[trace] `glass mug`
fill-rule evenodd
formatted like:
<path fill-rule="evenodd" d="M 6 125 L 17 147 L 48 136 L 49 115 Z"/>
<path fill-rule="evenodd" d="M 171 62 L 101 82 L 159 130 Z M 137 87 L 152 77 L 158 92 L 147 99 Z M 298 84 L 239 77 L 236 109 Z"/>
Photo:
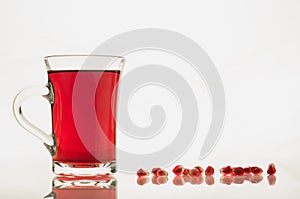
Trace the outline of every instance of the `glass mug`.
<path fill-rule="evenodd" d="M 86 175 L 104 175 L 116 173 L 116 165 L 115 161 L 116 153 L 115 141 L 116 133 L 116 105 L 120 73 L 124 65 L 125 59 L 119 56 L 93 55 L 54 55 L 43 58 L 47 67 L 48 79 L 48 83 L 43 87 L 30 87 L 23 90 L 15 97 L 14 104 L 14 114 L 20 125 L 42 141 L 51 154 L 53 161 L 52 167 L 55 174 L 60 175 L 73 175 L 77 176 Z M 41 96 L 47 99 L 51 105 L 52 119 L 52 134 L 46 133 L 27 120 L 23 113 L 22 102 L 33 96 Z"/>

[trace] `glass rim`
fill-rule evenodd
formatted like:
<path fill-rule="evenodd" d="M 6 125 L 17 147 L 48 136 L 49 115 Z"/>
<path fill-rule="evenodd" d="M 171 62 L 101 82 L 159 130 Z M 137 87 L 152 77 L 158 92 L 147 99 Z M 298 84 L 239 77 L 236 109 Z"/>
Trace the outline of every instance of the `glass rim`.
<path fill-rule="evenodd" d="M 46 60 L 52 58 L 70 57 L 85 57 L 92 56 L 96 57 L 111 58 L 116 58 L 125 59 L 125 57 L 116 55 L 112 55 L 96 54 L 53 54 L 55 55 L 50 55 L 44 56 L 44 60 Z"/>
<path fill-rule="evenodd" d="M 111 59 L 120 60 L 121 65 L 121 69 L 122 69 L 125 61 L 126 60 L 125 57 L 117 55 L 101 54 L 54 54 L 52 55 L 48 55 L 43 57 L 45 63 L 47 68 L 47 70 L 51 70 L 52 67 L 50 67 L 50 61 L 53 60 L 63 58 L 61 59 L 65 58 L 68 59 L 66 58 L 78 57 L 76 58 L 83 57 L 91 57 L 107 59 Z"/>

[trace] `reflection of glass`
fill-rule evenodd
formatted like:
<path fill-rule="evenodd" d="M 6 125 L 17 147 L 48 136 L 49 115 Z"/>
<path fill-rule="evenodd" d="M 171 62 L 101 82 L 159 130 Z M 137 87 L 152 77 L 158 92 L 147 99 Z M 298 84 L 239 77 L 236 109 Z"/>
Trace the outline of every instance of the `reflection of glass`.
<path fill-rule="evenodd" d="M 74 178 L 66 177 L 58 177 L 53 179 L 52 186 L 52 192 L 43 198 L 46 199 L 78 199 L 117 199 L 116 188 L 117 179 L 110 177 L 72 177 Z"/>

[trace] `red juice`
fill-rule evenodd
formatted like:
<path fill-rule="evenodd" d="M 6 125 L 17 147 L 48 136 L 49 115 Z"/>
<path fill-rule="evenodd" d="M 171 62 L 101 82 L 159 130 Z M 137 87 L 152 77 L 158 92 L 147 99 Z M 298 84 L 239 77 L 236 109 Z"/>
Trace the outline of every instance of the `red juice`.
<path fill-rule="evenodd" d="M 53 131 L 56 143 L 56 152 L 52 159 L 55 161 L 70 164 L 79 165 L 92 164 L 96 164 L 115 161 L 115 137 L 116 125 L 115 121 L 117 89 L 120 73 L 119 71 L 88 71 L 81 70 L 77 71 L 48 71 L 49 82 L 52 84 L 55 102 L 52 106 L 52 113 Z"/>

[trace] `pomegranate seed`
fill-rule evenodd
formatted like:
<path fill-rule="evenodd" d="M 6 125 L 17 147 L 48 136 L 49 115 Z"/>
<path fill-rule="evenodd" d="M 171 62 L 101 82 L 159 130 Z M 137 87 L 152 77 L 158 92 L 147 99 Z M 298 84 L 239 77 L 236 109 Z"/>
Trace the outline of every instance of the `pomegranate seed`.
<path fill-rule="evenodd" d="M 204 169 L 202 167 L 198 166 L 194 167 L 196 169 L 200 172 L 201 175 L 204 171 Z"/>
<path fill-rule="evenodd" d="M 205 171 L 205 175 L 208 176 L 212 176 L 214 173 L 214 168 L 210 166 L 208 166 Z"/>
<path fill-rule="evenodd" d="M 275 185 L 276 181 L 276 176 L 274 175 L 270 175 L 267 177 L 269 185 L 271 186 Z"/>
<path fill-rule="evenodd" d="M 262 173 L 264 171 L 260 168 L 258 167 L 251 167 L 251 171 L 254 175 L 258 175 Z"/>
<path fill-rule="evenodd" d="M 200 176 L 200 173 L 198 169 L 191 169 L 189 173 L 189 175 L 193 177 L 196 176 L 196 177 Z"/>
<path fill-rule="evenodd" d="M 252 176 L 250 181 L 252 181 L 250 182 L 256 184 L 262 181 L 263 180 L 263 176 L 261 175 L 254 175 L 255 176 Z"/>
<path fill-rule="evenodd" d="M 184 171 L 184 167 L 182 165 L 178 165 L 174 167 L 173 172 L 176 176 L 178 176 L 182 175 Z"/>
<path fill-rule="evenodd" d="M 181 186 L 185 184 L 185 180 L 184 179 L 182 176 L 175 176 L 173 180 L 173 184 L 177 186 Z"/>
<path fill-rule="evenodd" d="M 240 176 L 244 175 L 244 169 L 241 167 L 234 167 L 236 168 L 232 168 L 232 173 L 235 175 Z"/>
<path fill-rule="evenodd" d="M 168 176 L 168 172 L 164 170 L 161 170 L 157 171 L 157 176 Z"/>
<path fill-rule="evenodd" d="M 251 167 L 247 167 L 245 168 L 244 169 L 244 173 L 246 174 L 250 174 L 251 172 Z"/>
<path fill-rule="evenodd" d="M 151 172 L 153 175 L 157 175 L 157 171 L 161 170 L 161 168 L 153 168 L 151 171 Z"/>
<path fill-rule="evenodd" d="M 220 173 L 225 176 L 225 175 L 229 175 L 232 174 L 232 168 L 229 166 L 225 167 L 224 167 L 220 169 Z"/>
<path fill-rule="evenodd" d="M 137 182 L 138 185 L 142 186 L 148 183 L 149 182 L 149 178 L 145 176 L 140 176 L 142 177 L 138 177 Z"/>
<path fill-rule="evenodd" d="M 230 176 L 221 176 L 220 178 L 220 182 L 223 184 L 230 185 L 233 181 L 232 177 Z"/>
<path fill-rule="evenodd" d="M 140 169 L 137 171 L 137 175 L 140 177 L 144 176 L 148 176 L 149 174 L 150 173 L 142 169 Z"/>
<path fill-rule="evenodd" d="M 205 179 L 206 184 L 209 185 L 213 185 L 215 183 L 214 178 L 213 176 L 206 176 Z"/>
<path fill-rule="evenodd" d="M 267 172 L 269 175 L 274 175 L 276 173 L 276 169 L 274 163 L 270 163 L 272 164 L 269 164 Z"/>
<path fill-rule="evenodd" d="M 157 182 L 160 186 L 160 184 L 166 184 L 168 181 L 168 177 L 166 176 L 160 176 L 157 178 Z"/>
<path fill-rule="evenodd" d="M 190 169 L 185 168 L 183 172 L 183 175 L 188 175 L 190 171 Z"/>

